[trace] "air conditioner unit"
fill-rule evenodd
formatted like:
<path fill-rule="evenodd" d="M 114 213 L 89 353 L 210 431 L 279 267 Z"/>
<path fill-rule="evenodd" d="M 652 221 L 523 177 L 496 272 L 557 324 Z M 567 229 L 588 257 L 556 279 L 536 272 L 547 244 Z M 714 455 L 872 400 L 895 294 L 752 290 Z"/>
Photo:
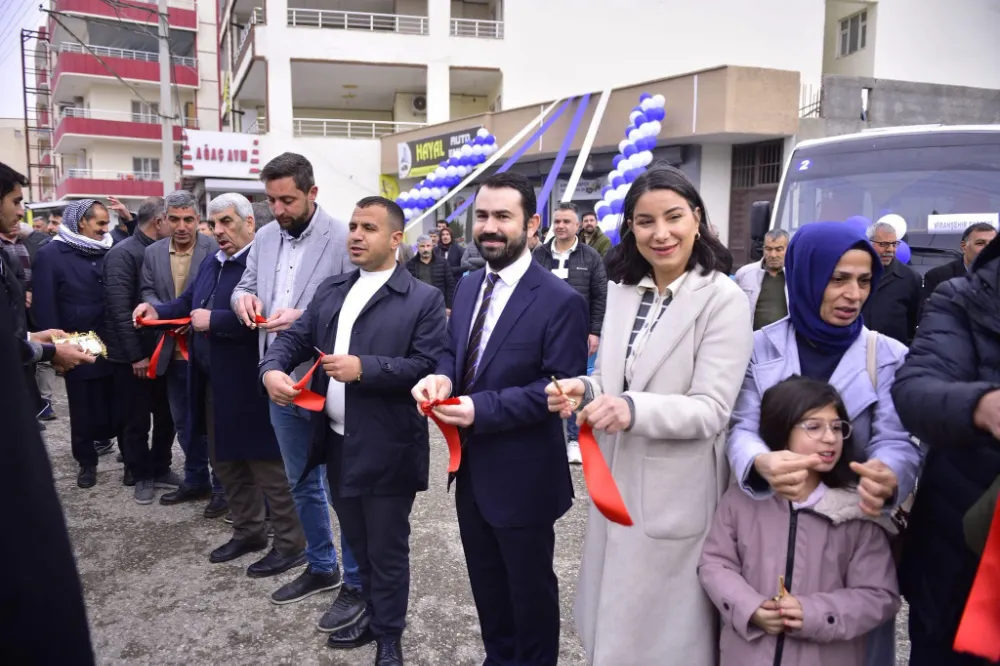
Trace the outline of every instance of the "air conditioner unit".
<path fill-rule="evenodd" d="M 422 116 L 426 115 L 427 105 L 427 100 L 425 95 L 414 95 L 411 104 L 411 110 L 414 116 Z"/>

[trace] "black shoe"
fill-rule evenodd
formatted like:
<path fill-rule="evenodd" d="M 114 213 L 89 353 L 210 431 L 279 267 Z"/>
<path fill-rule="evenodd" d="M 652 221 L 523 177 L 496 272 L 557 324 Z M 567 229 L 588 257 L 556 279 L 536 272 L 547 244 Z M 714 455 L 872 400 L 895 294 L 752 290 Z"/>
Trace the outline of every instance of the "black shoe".
<path fill-rule="evenodd" d="M 276 549 L 272 547 L 265 557 L 249 566 L 247 570 L 247 576 L 253 578 L 263 578 L 277 575 L 307 564 L 306 557 L 304 551 L 286 556 L 279 553 Z"/>
<path fill-rule="evenodd" d="M 225 515 L 229 509 L 228 503 L 224 494 L 213 492 L 210 500 L 204 511 L 204 517 L 208 519 L 213 519 Z"/>
<path fill-rule="evenodd" d="M 377 648 L 375 666 L 403 666 L 403 659 L 402 655 L 401 642 L 399 637 L 392 637 L 384 636 L 377 639 Z"/>
<path fill-rule="evenodd" d="M 341 576 L 339 568 L 330 573 L 324 573 L 314 572 L 311 565 L 299 577 L 276 590 L 271 596 L 272 603 L 282 605 L 296 602 L 316 594 L 337 589 L 341 584 Z"/>
<path fill-rule="evenodd" d="M 354 649 L 368 644 L 376 640 L 376 638 L 370 627 L 370 613 L 366 610 L 357 621 L 350 625 L 335 632 L 331 633 L 327 641 L 327 646 L 336 649 Z"/>
<path fill-rule="evenodd" d="M 111 440 L 101 440 L 94 442 L 95 449 L 99 457 L 110 453 L 113 449 L 114 445 Z"/>
<path fill-rule="evenodd" d="M 208 498 L 211 494 L 211 488 L 201 489 L 195 489 L 182 484 L 174 491 L 163 494 L 159 500 L 161 505 L 174 505 L 187 502 L 202 500 Z"/>
<path fill-rule="evenodd" d="M 358 590 L 345 583 L 341 588 L 336 598 L 328 611 L 324 613 L 317 625 L 317 629 L 322 632 L 331 633 L 344 628 L 356 622 L 365 611 L 366 605 Z"/>
<path fill-rule="evenodd" d="M 231 539 L 230 541 L 211 552 L 209 559 L 211 563 L 221 563 L 234 560 L 246 554 L 263 550 L 267 548 L 267 541 L 257 542 L 244 539 Z"/>
<path fill-rule="evenodd" d="M 77 484 L 79 488 L 93 488 L 96 484 L 96 465 L 81 465 L 78 475 Z"/>
<path fill-rule="evenodd" d="M 127 466 L 124 469 L 122 482 L 123 486 L 134 487 L 136 483 L 133 477 L 131 470 Z"/>

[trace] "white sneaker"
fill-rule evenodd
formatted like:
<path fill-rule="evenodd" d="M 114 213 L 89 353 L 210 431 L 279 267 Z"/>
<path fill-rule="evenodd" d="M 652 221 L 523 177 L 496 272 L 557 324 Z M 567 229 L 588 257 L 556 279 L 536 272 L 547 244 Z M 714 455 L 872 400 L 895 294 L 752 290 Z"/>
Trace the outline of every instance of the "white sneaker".
<path fill-rule="evenodd" d="M 568 462 L 571 464 L 582 464 L 582 457 L 578 441 L 569 441 L 567 445 L 567 452 Z"/>

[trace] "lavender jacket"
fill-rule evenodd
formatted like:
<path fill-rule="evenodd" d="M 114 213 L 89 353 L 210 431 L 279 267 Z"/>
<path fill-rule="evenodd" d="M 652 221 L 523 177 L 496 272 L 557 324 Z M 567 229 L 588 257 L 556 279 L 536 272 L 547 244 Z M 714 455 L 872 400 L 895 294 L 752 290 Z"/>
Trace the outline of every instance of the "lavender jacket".
<path fill-rule="evenodd" d="M 898 480 L 897 503 L 907 498 L 913 490 L 922 463 L 922 451 L 911 440 L 897 415 L 891 395 L 896 369 L 902 365 L 907 351 L 904 344 L 879 334 L 876 350 L 877 390 L 873 388 L 867 368 L 867 336 L 877 334 L 864 328 L 862 333 L 845 353 L 830 379 L 830 383 L 840 392 L 853 426 L 853 439 L 857 450 L 844 453 L 854 460 L 878 459 L 892 469 Z M 751 487 L 748 480 L 754 458 L 770 451 L 758 435 L 761 399 L 765 391 L 784 379 L 801 372 L 794 330 L 789 319 L 785 318 L 755 332 L 753 352 L 732 415 L 727 454 L 733 474 L 745 492 L 758 499 L 770 496 L 774 492 L 769 488 Z"/>
<path fill-rule="evenodd" d="M 782 663 L 800 666 L 862 666 L 865 656 L 865 634 L 893 617 L 901 605 L 887 532 L 893 530 L 891 521 L 883 517 L 877 524 L 864 516 L 852 491 L 828 489 L 813 507 L 791 511 L 791 503 L 774 497 L 758 502 L 734 487 L 730 487 L 719 503 L 697 567 L 701 584 L 721 614 L 720 666 L 773 666 L 778 636 L 767 635 L 750 618 L 762 602 L 777 595 L 779 578 L 792 566 L 787 590 L 800 601 L 803 611 L 802 629 L 785 635 Z M 794 515 L 795 529 L 790 532 Z"/>

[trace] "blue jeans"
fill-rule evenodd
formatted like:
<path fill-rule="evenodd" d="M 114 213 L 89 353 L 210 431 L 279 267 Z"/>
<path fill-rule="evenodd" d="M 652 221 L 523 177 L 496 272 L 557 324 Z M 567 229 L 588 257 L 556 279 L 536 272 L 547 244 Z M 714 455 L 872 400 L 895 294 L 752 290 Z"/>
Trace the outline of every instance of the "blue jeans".
<path fill-rule="evenodd" d="M 316 467 L 302 480 L 302 475 L 306 467 L 313 430 L 309 413 L 296 406 L 281 407 L 273 403 L 269 403 L 271 421 L 278 443 L 296 507 L 307 541 L 306 556 L 310 567 L 317 572 L 329 573 L 337 569 L 337 553 L 332 540 L 328 491 L 324 483 L 326 476 L 325 466 Z M 361 581 L 358 566 L 342 534 L 341 543 L 345 583 L 360 591 Z"/>
<path fill-rule="evenodd" d="M 193 435 L 189 422 L 188 387 L 188 361 L 181 359 L 173 359 L 169 365 L 165 377 L 167 382 L 168 400 L 171 414 L 180 445 L 185 455 L 184 472 L 184 484 L 190 488 L 199 489 L 206 488 L 211 485 L 213 493 L 222 494 L 223 490 L 221 484 L 213 471 L 210 476 L 208 444 L 206 435 Z"/>
<path fill-rule="evenodd" d="M 571 418 L 566 420 L 566 439 L 567 443 L 574 441 L 578 441 L 579 435 L 579 428 L 576 422 L 575 413 Z M 597 355 L 596 352 L 588 357 L 587 376 L 591 375 L 593 373 Z"/>
<path fill-rule="evenodd" d="M 597 355 L 597 352 L 596 352 L 588 357 L 587 374 L 589 376 L 593 374 L 595 367 Z"/>

